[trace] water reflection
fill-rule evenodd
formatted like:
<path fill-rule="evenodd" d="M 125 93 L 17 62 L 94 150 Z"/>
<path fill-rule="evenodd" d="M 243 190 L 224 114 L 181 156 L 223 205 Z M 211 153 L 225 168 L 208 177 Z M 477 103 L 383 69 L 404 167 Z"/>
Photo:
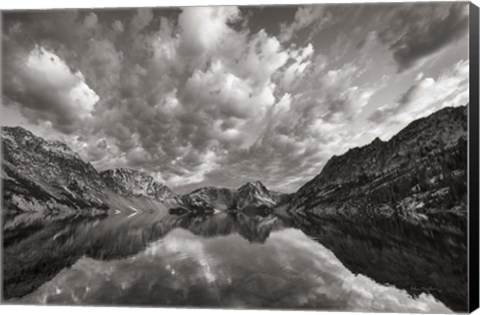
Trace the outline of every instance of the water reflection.
<path fill-rule="evenodd" d="M 77 218 L 68 224 L 60 220 L 51 222 L 6 247 L 4 266 L 6 296 L 14 299 L 10 302 L 64 304 L 162 305 L 253 308 L 293 308 L 412 312 L 449 312 L 448 308 L 429 294 L 422 293 L 414 298 L 405 291 L 392 286 L 382 285 L 361 274 L 355 275 L 328 249 L 292 226 L 292 222 L 273 215 L 263 217 L 221 213 L 206 216 L 171 215 L 166 212 L 139 213 L 133 216 L 126 213 L 97 218 Z"/>
<path fill-rule="evenodd" d="M 319 242 L 334 252 L 346 267 L 354 273 L 363 274 L 380 283 L 394 285 L 398 288 L 403 289 L 415 297 L 424 292 L 429 293 L 456 311 L 467 312 L 468 290 L 467 252 L 466 227 L 457 231 L 439 229 L 435 226 L 408 224 L 404 222 L 393 220 L 352 221 L 345 218 L 324 217 L 320 218 L 296 214 L 289 216 L 290 223 L 300 229 L 311 238 Z"/>
<path fill-rule="evenodd" d="M 31 218 L 19 217 L 5 221 L 4 230 L 4 298 L 8 299 L 23 296 L 35 289 L 58 273 L 61 269 L 69 267 L 84 255 L 92 258 L 105 260 L 116 259 L 136 254 L 145 248 L 147 244 L 160 238 L 176 227 L 182 227 L 189 230 L 198 235 L 209 237 L 235 233 L 241 235 L 252 242 L 263 242 L 268 236 L 271 230 L 279 228 L 284 224 L 277 218 L 273 216 L 268 216 L 264 218 L 257 216 L 246 216 L 242 214 L 222 214 L 203 216 L 184 215 L 184 216 L 169 215 L 167 211 L 150 211 L 135 214 L 125 212 L 106 216 L 92 217 L 77 215 L 69 217 L 44 218 L 37 217 Z"/>

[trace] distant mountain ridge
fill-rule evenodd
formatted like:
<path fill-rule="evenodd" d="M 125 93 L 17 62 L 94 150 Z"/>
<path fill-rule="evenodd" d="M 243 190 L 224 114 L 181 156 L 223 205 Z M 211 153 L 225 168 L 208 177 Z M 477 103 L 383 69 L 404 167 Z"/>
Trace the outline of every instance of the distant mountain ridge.
<path fill-rule="evenodd" d="M 259 206 L 271 207 L 275 206 L 281 199 L 283 195 L 279 193 L 270 191 L 259 181 L 254 181 L 252 182 L 248 182 L 237 189 L 231 189 L 227 188 L 210 186 L 197 189 L 183 196 L 182 199 L 186 205 L 201 206 L 210 206 L 216 209 L 223 210 L 241 210 L 250 207 L 261 207 Z"/>

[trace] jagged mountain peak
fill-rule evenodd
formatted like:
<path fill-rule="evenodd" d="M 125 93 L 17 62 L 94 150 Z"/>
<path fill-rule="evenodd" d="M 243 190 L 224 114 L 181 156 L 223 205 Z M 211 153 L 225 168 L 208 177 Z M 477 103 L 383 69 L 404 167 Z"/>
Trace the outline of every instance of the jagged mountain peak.
<path fill-rule="evenodd" d="M 385 143 L 378 137 L 377 137 L 370 143 L 373 145 L 379 145 Z"/>
<path fill-rule="evenodd" d="M 237 188 L 236 194 L 237 200 L 236 205 L 239 210 L 248 206 L 256 205 L 260 205 L 273 206 L 276 202 L 276 200 L 265 186 L 259 181 L 250 181 L 245 184 L 238 189 Z"/>
<path fill-rule="evenodd" d="M 238 189 L 239 191 L 247 189 L 256 189 L 267 190 L 266 186 L 260 181 L 256 180 L 258 181 L 250 181 L 246 183 L 239 188 Z"/>

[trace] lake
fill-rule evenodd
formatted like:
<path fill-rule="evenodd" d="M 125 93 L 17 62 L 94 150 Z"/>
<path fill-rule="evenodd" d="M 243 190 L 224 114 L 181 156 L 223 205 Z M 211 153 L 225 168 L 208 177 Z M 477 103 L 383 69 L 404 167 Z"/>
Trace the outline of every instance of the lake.
<path fill-rule="evenodd" d="M 384 265 L 382 273 L 392 273 L 391 279 L 384 280 L 384 275 L 369 271 L 370 267 L 378 270 L 378 262 L 371 255 L 376 255 L 408 266 L 410 256 L 429 275 L 437 270 L 433 261 L 428 265 L 419 259 L 407 244 L 380 251 L 358 253 L 365 241 L 360 237 L 339 234 L 326 223 L 314 232 L 299 218 L 274 215 L 254 215 L 219 213 L 208 215 L 173 215 L 166 212 L 112 213 L 95 217 L 81 216 L 48 219 L 25 214 L 21 217 L 9 218 L 4 222 L 4 294 L 7 303 L 38 304 L 173 306 L 236 308 L 303 309 L 400 312 L 450 312 L 456 301 L 443 298 L 454 279 L 447 271 L 442 277 L 449 285 L 420 276 L 406 287 L 396 265 Z M 378 248 L 373 239 L 369 237 L 369 247 Z M 357 257 L 345 258 L 345 252 Z"/>

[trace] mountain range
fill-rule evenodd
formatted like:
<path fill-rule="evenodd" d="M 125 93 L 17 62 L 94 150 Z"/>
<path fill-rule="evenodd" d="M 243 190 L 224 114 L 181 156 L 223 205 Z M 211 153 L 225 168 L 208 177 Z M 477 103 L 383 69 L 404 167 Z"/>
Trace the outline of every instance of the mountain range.
<path fill-rule="evenodd" d="M 440 223 L 446 220 L 461 220 L 466 214 L 467 127 L 467 106 L 446 108 L 411 123 L 386 143 L 378 138 L 365 146 L 351 149 L 341 156 L 333 156 L 318 174 L 293 194 L 283 194 L 269 190 L 259 181 L 249 182 L 237 189 L 214 187 L 204 187 L 183 195 L 178 195 L 165 185 L 147 173 L 125 168 L 108 170 L 100 172 L 61 142 L 45 140 L 20 127 L 2 127 L 2 157 L 3 203 L 6 213 L 72 211 L 131 211 L 154 210 L 160 207 L 180 207 L 187 211 L 201 208 L 222 211 L 249 211 L 261 208 L 281 213 L 297 213 L 326 218 L 368 219 L 375 218 L 394 218 L 415 223 Z"/>
<path fill-rule="evenodd" d="M 271 208 L 281 200 L 283 194 L 269 191 L 260 181 L 249 182 L 237 189 L 213 187 L 205 187 L 181 196 L 146 172 L 125 168 L 112 169 L 99 172 L 89 163 L 84 161 L 66 145 L 60 142 L 45 140 L 20 127 L 2 127 L 2 177 L 4 190 L 3 203 L 5 211 L 11 215 L 24 212 L 42 212 L 47 213 L 61 211 L 80 211 L 84 212 L 113 210 L 118 211 L 131 211 L 135 212 L 163 208 L 181 207 L 187 211 L 195 209 L 239 210 L 263 206 Z"/>
<path fill-rule="evenodd" d="M 377 138 L 367 145 L 351 149 L 339 156 L 333 156 L 317 174 L 312 174 L 312 179 L 292 194 L 283 194 L 270 190 L 258 181 L 249 182 L 237 188 L 204 187 L 180 196 L 163 183 L 146 172 L 124 168 L 107 170 L 100 172 L 61 142 L 45 140 L 20 127 L 2 127 L 2 171 L 4 222 L 3 228 L 5 253 L 5 297 L 20 297 L 36 289 L 64 268 L 68 268 L 83 256 L 102 259 L 113 259 L 130 256 L 173 229 L 180 227 L 203 237 L 237 234 L 252 243 L 264 243 L 272 232 L 289 227 L 298 229 L 333 252 L 353 274 L 362 274 L 382 284 L 394 285 L 414 296 L 426 291 L 456 311 L 466 311 L 468 273 L 467 258 L 467 106 L 443 109 L 411 123 L 388 141 Z M 108 215 L 112 212 L 124 212 L 124 215 Z M 198 215 L 212 212 L 217 215 Z"/>
<path fill-rule="evenodd" d="M 264 206 L 273 208 L 285 195 L 274 191 L 270 191 L 259 181 L 252 182 L 248 182 L 237 189 L 222 188 L 209 186 L 197 189 L 183 196 L 183 200 L 185 204 L 194 205 L 200 207 L 209 206 L 221 210 L 247 210 L 253 207 L 254 208 Z"/>

